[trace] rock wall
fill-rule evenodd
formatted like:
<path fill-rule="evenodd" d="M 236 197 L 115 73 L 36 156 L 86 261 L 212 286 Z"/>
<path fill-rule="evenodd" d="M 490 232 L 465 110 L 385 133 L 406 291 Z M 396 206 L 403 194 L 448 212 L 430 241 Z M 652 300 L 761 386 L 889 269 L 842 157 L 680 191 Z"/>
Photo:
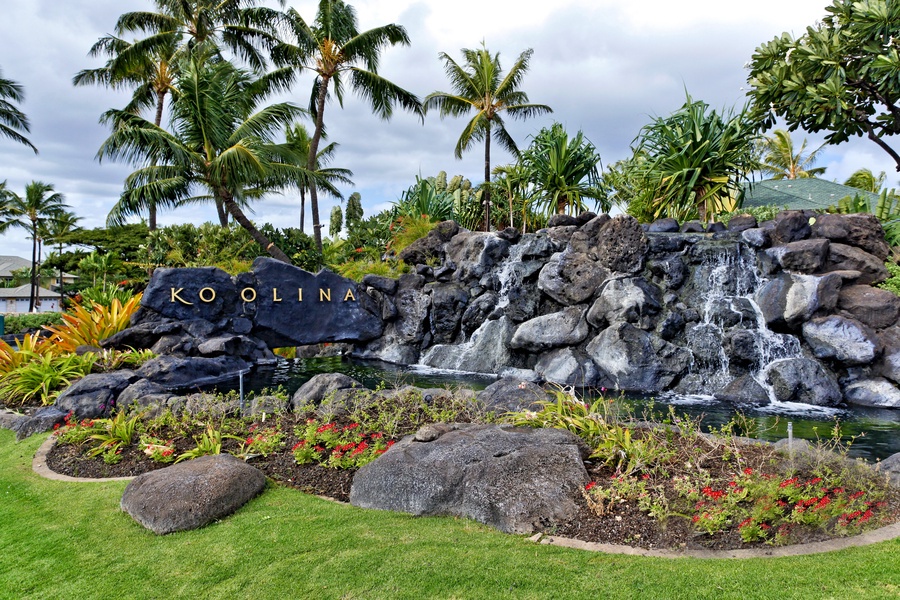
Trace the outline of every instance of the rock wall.
<path fill-rule="evenodd" d="M 496 374 L 513 373 L 540 381 L 650 393 L 666 391 L 712 394 L 725 401 L 753 405 L 787 401 L 833 406 L 846 402 L 869 406 L 900 407 L 900 327 L 900 298 L 873 286 L 889 276 L 883 264 L 889 252 L 881 226 L 871 214 L 829 215 L 785 210 L 774 221 L 758 224 L 751 216 L 732 219 L 727 229 L 716 223 L 707 231 L 700 223 L 679 224 L 668 218 L 644 227 L 631 217 L 585 214 L 577 218 L 557 215 L 546 230 L 520 236 L 514 228 L 494 233 L 470 232 L 446 221 L 399 255 L 416 269 L 396 280 L 367 275 L 360 287 L 375 303 L 385 323 L 383 336 L 355 345 L 354 356 L 400 363 Z"/>

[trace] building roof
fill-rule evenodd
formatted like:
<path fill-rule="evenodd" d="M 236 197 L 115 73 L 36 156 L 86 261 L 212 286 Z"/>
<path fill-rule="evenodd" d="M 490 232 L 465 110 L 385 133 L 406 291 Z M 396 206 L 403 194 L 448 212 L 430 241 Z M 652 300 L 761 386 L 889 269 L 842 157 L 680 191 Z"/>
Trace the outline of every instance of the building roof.
<path fill-rule="evenodd" d="M 30 299 L 30 284 L 26 284 L 15 288 L 0 288 L 0 299 Z M 40 287 L 38 289 L 40 298 L 53 299 L 58 299 L 60 294 Z"/>
<path fill-rule="evenodd" d="M 801 210 L 824 210 L 837 205 L 840 200 L 849 196 L 859 195 L 864 198 L 868 198 L 873 208 L 880 197 L 876 194 L 822 179 L 814 178 L 799 179 L 765 180 L 753 183 L 745 187 L 745 196 L 742 204 L 743 208 L 771 205 Z"/>
<path fill-rule="evenodd" d="M 31 261 L 17 256 L 0 255 L 0 279 L 12 279 L 13 275 L 12 271 L 19 270 L 24 268 L 31 269 Z M 75 275 L 63 272 L 63 280 L 75 280 Z M 54 277 L 58 276 L 57 272 Z"/>

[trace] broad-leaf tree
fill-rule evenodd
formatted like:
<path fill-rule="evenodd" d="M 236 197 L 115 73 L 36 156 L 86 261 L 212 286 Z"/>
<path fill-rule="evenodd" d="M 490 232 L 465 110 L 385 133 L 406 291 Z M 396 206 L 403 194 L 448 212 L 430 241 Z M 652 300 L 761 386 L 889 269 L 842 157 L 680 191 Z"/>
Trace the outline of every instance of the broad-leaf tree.
<path fill-rule="evenodd" d="M 821 147 L 804 155 L 807 141 L 804 139 L 799 149 L 795 150 L 790 133 L 782 129 L 775 129 L 771 136 L 766 136 L 760 143 L 761 152 L 760 167 L 761 173 L 777 180 L 788 179 L 809 178 L 821 175 L 826 171 L 825 167 L 813 167 Z"/>
<path fill-rule="evenodd" d="M 528 178 L 535 188 L 535 203 L 545 215 L 583 212 L 587 208 L 583 199 L 593 199 L 605 213 L 611 209 L 599 185 L 600 177 L 598 167 L 600 156 L 593 144 L 585 138 L 581 130 L 571 138 L 560 123 L 554 123 L 551 127 L 542 129 L 533 139 L 529 147 L 522 153 L 521 162 L 526 169 Z"/>
<path fill-rule="evenodd" d="M 758 141 L 758 125 L 746 107 L 739 112 L 728 111 L 721 113 L 710 109 L 705 102 L 693 100 L 688 94 L 684 106 L 667 117 L 659 117 L 643 127 L 636 141 L 635 156 L 643 157 L 632 164 L 640 169 L 642 183 L 652 196 L 650 203 L 653 219 L 665 216 L 683 220 L 699 217 L 702 221 L 708 220 L 719 212 L 733 209 L 743 194 L 742 184 L 758 166 L 753 145 Z"/>
<path fill-rule="evenodd" d="M 518 158 L 519 152 L 516 144 L 506 129 L 501 113 L 506 113 L 514 119 L 523 119 L 553 111 L 549 106 L 530 103 L 527 94 L 521 90 L 522 81 L 528 69 L 533 50 L 529 49 L 522 52 L 508 72 L 504 76 L 498 53 L 492 55 L 483 44 L 481 49 L 461 49 L 465 62 L 461 65 L 446 53 L 440 53 L 439 57 L 444 63 L 445 72 L 454 92 L 433 92 L 424 99 L 424 110 L 436 109 L 442 118 L 447 116 L 458 117 L 474 112 L 474 116 L 469 120 L 457 142 L 454 153 L 457 159 L 476 142 L 484 141 L 484 230 L 490 230 L 491 137 L 493 137 L 500 146 Z"/>
<path fill-rule="evenodd" d="M 359 32 L 355 9 L 341 0 L 320 0 L 315 20 L 309 25 L 293 7 L 286 11 L 284 20 L 288 33 L 288 39 L 274 48 L 273 57 L 277 64 L 311 72 L 315 75 L 309 105 L 315 124 L 307 161 L 307 171 L 315 173 L 320 141 L 323 137 L 325 106 L 333 91 L 339 105 L 343 106 L 344 86 L 348 85 L 359 96 L 370 103 L 372 110 L 381 118 L 390 119 L 395 104 L 419 115 L 422 111 L 421 103 L 415 95 L 379 75 L 377 71 L 382 50 L 389 46 L 400 45 L 409 46 L 409 39 L 405 28 L 396 24 L 390 24 Z M 314 178 L 309 187 L 314 236 L 318 249 L 322 250 L 322 239 L 318 200 L 318 185 Z"/>
<path fill-rule="evenodd" d="M 801 128 L 809 132 L 827 131 L 826 142 L 837 144 L 856 136 L 866 136 L 891 156 L 900 172 L 900 155 L 886 140 L 900 131 L 900 2 L 894 0 L 835 0 L 826 10 L 826 16 L 799 37 L 784 33 L 756 49 L 750 62 L 749 95 L 756 111 L 762 116 L 766 127 L 772 127 L 781 117 L 792 131 Z"/>
<path fill-rule="evenodd" d="M 37 148 L 22 134 L 30 132 L 30 124 L 28 118 L 15 104 L 24 101 L 24 90 L 20 84 L 12 80 L 3 78 L 0 69 L 0 135 L 30 147 L 37 154 Z"/>
<path fill-rule="evenodd" d="M 273 257 L 289 263 L 289 258 L 253 225 L 240 207 L 268 193 L 294 185 L 309 173 L 297 163 L 303 161 L 285 144 L 272 141 L 304 112 L 292 103 L 260 104 L 274 91 L 281 89 L 267 76 L 257 77 L 226 62 L 193 57 L 180 71 L 179 88 L 181 92 L 172 105 L 172 133 L 139 116 L 123 111 L 111 111 L 116 127 L 99 151 L 97 157 L 129 162 L 140 167 L 126 179 L 124 193 L 107 219 L 110 226 L 119 223 L 138 206 L 147 201 L 176 205 L 214 200 L 221 220 L 226 223 L 229 214 Z"/>
<path fill-rule="evenodd" d="M 4 228 L 14 227 L 27 231 L 33 243 L 31 273 L 31 285 L 29 305 L 29 312 L 34 311 L 39 301 L 38 295 L 39 279 L 38 273 L 39 251 L 39 245 L 42 240 L 41 235 L 47 222 L 62 217 L 68 207 L 62 194 L 55 191 L 53 185 L 37 181 L 33 181 L 26 185 L 24 197 L 10 192 L 6 204 L 7 220 Z"/>

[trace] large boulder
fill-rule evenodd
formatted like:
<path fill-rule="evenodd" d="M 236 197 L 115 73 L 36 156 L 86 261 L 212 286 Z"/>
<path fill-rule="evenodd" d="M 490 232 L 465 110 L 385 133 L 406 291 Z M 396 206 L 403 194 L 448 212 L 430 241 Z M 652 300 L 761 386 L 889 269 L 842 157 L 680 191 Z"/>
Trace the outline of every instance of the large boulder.
<path fill-rule="evenodd" d="M 237 317 L 240 311 L 237 285 L 229 274 L 220 269 L 212 267 L 200 268 L 161 268 L 155 269 L 141 300 L 141 306 L 166 317 L 180 321 L 199 319 L 214 321 L 227 318 Z M 210 301 L 201 300 L 201 290 L 214 290 L 214 294 L 204 293 L 202 297 Z"/>
<path fill-rule="evenodd" d="M 877 339 L 872 330 L 856 320 L 834 315 L 827 317 L 814 319 L 803 324 L 802 330 L 804 339 L 812 349 L 815 356 L 821 359 L 832 359 L 848 365 L 858 365 L 871 363 L 875 357 L 878 348 Z"/>
<path fill-rule="evenodd" d="M 20 441 L 32 435 L 52 430 L 57 425 L 62 424 L 65 420 L 67 413 L 60 410 L 54 406 L 39 408 L 32 416 L 21 416 L 20 418 L 9 421 L 10 428 L 16 433 L 16 440 Z"/>
<path fill-rule="evenodd" d="M 453 341 L 459 331 L 461 316 L 469 301 L 469 297 L 465 290 L 458 284 L 441 283 L 429 284 L 431 295 L 430 328 L 434 343 L 449 343 Z"/>
<path fill-rule="evenodd" d="M 771 235 L 773 245 L 779 245 L 794 242 L 808 238 L 811 234 L 810 219 L 803 211 L 793 210 L 779 212 L 775 219 L 775 225 Z"/>
<path fill-rule="evenodd" d="M 587 308 L 585 305 L 568 307 L 562 311 L 540 316 L 520 324 L 510 341 L 510 347 L 519 350 L 526 350 L 536 352 L 562 346 L 574 346 L 585 340 L 589 332 L 589 328 L 585 316 Z"/>
<path fill-rule="evenodd" d="M 662 305 L 662 292 L 656 287 L 640 277 L 630 277 L 606 280 L 599 295 L 587 315 L 588 322 L 597 327 L 602 327 L 609 323 L 628 322 L 633 324 L 642 329 L 650 329 L 655 326 L 654 317 L 660 312 Z"/>
<path fill-rule="evenodd" d="M 121 508 L 143 526 L 159 535 L 180 531 L 196 529 L 233 513 L 265 488 L 266 480 L 262 472 L 231 455 L 222 454 L 202 457 L 138 476 L 127 485 L 121 501 Z"/>
<path fill-rule="evenodd" d="M 338 373 L 322 373 L 314 376 L 300 387 L 293 395 L 291 401 L 291 406 L 293 410 L 308 404 L 318 405 L 330 395 L 334 395 L 341 390 L 354 390 L 365 389 L 362 383 L 344 374 Z"/>
<path fill-rule="evenodd" d="M 833 214 L 824 214 L 818 215 L 812 227 L 812 231 L 814 236 L 858 247 L 883 261 L 889 256 L 890 248 L 884 238 L 884 230 L 879 220 L 872 213 L 856 213 L 847 215 Z"/>
<path fill-rule="evenodd" d="M 407 512 L 416 515 L 450 515 L 472 519 L 509 533 L 531 533 L 571 519 L 577 512 L 576 498 L 589 479 L 583 463 L 587 451 L 580 439 L 564 430 L 499 427 L 495 425 L 461 425 L 428 426 L 414 436 L 407 436 L 376 460 L 360 469 L 355 475 L 350 495 L 351 504 L 360 507 Z"/>
<path fill-rule="evenodd" d="M 476 393 L 476 398 L 486 410 L 494 412 L 499 415 L 508 412 L 514 412 L 528 409 L 533 410 L 539 407 L 538 403 L 551 400 L 551 396 L 540 386 L 528 380 L 511 377 L 504 377 Z"/>
<path fill-rule="evenodd" d="M 453 221 L 445 221 L 437 224 L 426 236 L 414 242 L 405 248 L 398 254 L 398 258 L 410 265 L 426 264 L 429 260 L 439 260 L 443 258 L 446 243 L 460 231 L 460 226 Z"/>
<path fill-rule="evenodd" d="M 810 239 L 793 242 L 765 250 L 767 254 L 780 265 L 783 270 L 799 273 L 813 273 L 821 269 L 824 264 L 828 251 L 829 243 L 828 239 Z"/>
<path fill-rule="evenodd" d="M 508 343 L 513 335 L 514 327 L 507 317 L 485 322 L 465 343 L 454 345 L 436 345 L 428 349 L 421 358 L 421 364 L 437 368 L 480 373 L 497 373 L 506 366 L 515 366 Z"/>
<path fill-rule="evenodd" d="M 730 403 L 739 409 L 753 408 L 766 405 L 770 403 L 770 399 L 767 390 L 761 385 L 750 375 L 746 374 L 731 381 L 722 389 L 714 393 L 714 397 L 718 400 Z"/>
<path fill-rule="evenodd" d="M 596 366 L 592 360 L 570 347 L 565 347 L 553 350 L 542 355 L 534 367 L 534 372 L 540 375 L 545 381 L 559 385 L 574 386 L 581 388 L 590 387 L 596 384 L 598 375 Z"/>
<path fill-rule="evenodd" d="M 225 355 L 214 357 L 202 357 L 182 358 L 163 355 L 145 362 L 137 371 L 137 375 L 168 389 L 180 389 L 217 383 L 237 379 L 240 372 L 247 372 L 250 368 L 250 364 L 239 358 Z M 133 378 L 128 383 L 133 382 L 137 378 Z"/>
<path fill-rule="evenodd" d="M 822 406 L 836 406 L 842 401 L 841 391 L 833 376 L 826 372 L 822 365 L 814 360 L 806 358 L 791 358 L 774 362 L 768 366 L 766 373 L 766 381 L 772 388 L 775 398 L 781 402 L 791 402 Z"/>
<path fill-rule="evenodd" d="M 566 251 L 552 257 L 541 270 L 538 279 L 538 288 L 546 294 L 561 304 L 569 306 L 582 303 L 591 298 L 603 282 L 609 275 L 609 271 L 603 267 L 585 253 Z"/>
<path fill-rule="evenodd" d="M 625 391 L 656 392 L 668 389 L 676 379 L 685 373 L 691 364 L 691 353 L 687 350 L 669 343 L 654 335 L 641 330 L 628 323 L 623 323 L 606 328 L 587 345 L 586 352 L 599 368 L 601 380 L 604 386 Z"/>
<path fill-rule="evenodd" d="M 470 232 L 463 230 L 454 236 L 446 245 L 446 257 L 448 261 L 456 265 L 455 277 L 461 282 L 478 281 L 493 269 L 504 258 L 508 255 L 510 245 L 508 241 L 492 233 L 478 232 Z"/>
<path fill-rule="evenodd" d="M 574 251 L 586 253 L 603 267 L 613 272 L 636 274 L 642 270 L 649 247 L 648 240 L 639 222 L 632 216 L 620 215 L 613 218 L 603 215 L 592 220 L 573 235 L 569 245 Z"/>
<path fill-rule="evenodd" d="M 838 300 L 838 308 L 847 315 L 875 329 L 884 329 L 890 327 L 896 323 L 900 314 L 900 297 L 887 290 L 871 287 L 867 285 L 854 285 L 842 288 Z"/>
<path fill-rule="evenodd" d="M 58 396 L 54 406 L 64 413 L 72 412 L 74 417 L 78 419 L 92 419 L 106 416 L 116 407 L 119 394 L 131 384 L 138 380 L 139 376 L 134 371 L 126 370 L 121 370 L 108 373 L 96 374 L 90 374 L 72 384 Z"/>
<path fill-rule="evenodd" d="M 844 397 L 848 403 L 859 406 L 882 408 L 900 408 L 900 391 L 895 384 L 881 377 L 862 379 L 849 384 L 844 387 Z"/>
<path fill-rule="evenodd" d="M 888 278 L 889 274 L 883 260 L 856 247 L 838 243 L 830 243 L 828 251 L 828 255 L 824 269 L 830 271 L 854 270 L 862 273 L 857 281 L 861 284 L 877 284 Z"/>

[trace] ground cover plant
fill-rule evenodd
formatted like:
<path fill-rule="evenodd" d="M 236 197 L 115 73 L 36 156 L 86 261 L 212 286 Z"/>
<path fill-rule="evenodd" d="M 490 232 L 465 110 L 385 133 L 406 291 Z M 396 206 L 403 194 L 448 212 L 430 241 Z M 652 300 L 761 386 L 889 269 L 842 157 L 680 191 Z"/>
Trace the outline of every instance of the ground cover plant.
<path fill-rule="evenodd" d="M 229 452 L 250 462 L 274 481 L 310 493 L 347 501 L 354 472 L 387 451 L 396 441 L 427 423 L 498 421 L 521 426 L 564 428 L 580 436 L 592 450 L 586 464 L 591 480 L 578 500 L 580 511 L 570 522 L 557 524 L 546 532 L 590 541 L 658 548 L 730 549 L 811 542 L 850 535 L 896 521 L 900 516 L 900 494 L 869 468 L 847 458 L 839 433 L 807 452 L 786 457 L 767 444 L 748 443 L 734 434 L 744 432 L 738 419 L 713 434 L 702 433 L 697 422 L 671 412 L 657 416 L 663 423 L 653 425 L 636 417 L 605 396 L 588 403 L 562 390 L 539 410 L 497 416 L 475 410 L 462 393 L 439 395 L 426 402 L 416 388 L 362 392 L 353 399 L 301 406 L 298 411 L 238 417 L 235 397 L 206 395 L 209 411 L 191 415 L 166 412 L 152 419 L 125 418 L 125 410 L 107 419 L 76 422 L 72 417 L 54 433 L 59 440 L 47 460 L 52 470 L 86 478 L 134 475 L 208 454 Z"/>

